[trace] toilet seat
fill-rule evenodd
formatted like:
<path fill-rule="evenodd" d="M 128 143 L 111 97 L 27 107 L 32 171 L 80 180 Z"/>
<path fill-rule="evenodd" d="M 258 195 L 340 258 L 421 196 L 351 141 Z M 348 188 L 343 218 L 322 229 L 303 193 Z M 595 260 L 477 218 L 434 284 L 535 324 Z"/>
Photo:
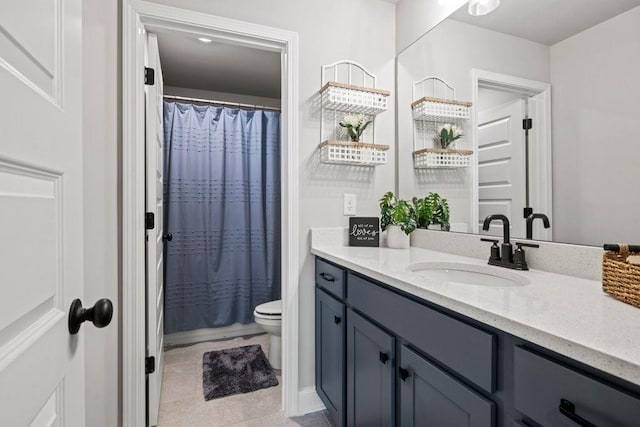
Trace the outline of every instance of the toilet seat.
<path fill-rule="evenodd" d="M 257 317 L 274 319 L 281 318 L 282 314 L 282 304 L 281 300 L 272 301 L 258 305 L 254 311 L 254 315 Z"/>

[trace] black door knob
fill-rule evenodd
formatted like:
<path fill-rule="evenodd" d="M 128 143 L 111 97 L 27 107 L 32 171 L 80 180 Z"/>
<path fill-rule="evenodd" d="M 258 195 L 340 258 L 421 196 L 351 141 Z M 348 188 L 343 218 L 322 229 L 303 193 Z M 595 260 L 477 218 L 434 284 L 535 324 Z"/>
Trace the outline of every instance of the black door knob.
<path fill-rule="evenodd" d="M 73 300 L 69 311 L 68 326 L 69 332 L 73 335 L 77 334 L 82 323 L 88 320 L 92 322 L 97 328 L 102 328 L 108 325 L 111 321 L 113 313 L 113 304 L 109 299 L 103 298 L 96 302 L 93 307 L 86 309 L 82 307 L 82 303 L 80 299 Z"/>
<path fill-rule="evenodd" d="M 164 240 L 162 241 L 172 241 L 173 238 L 172 233 L 167 233 L 169 234 L 165 234 L 162 239 Z"/>

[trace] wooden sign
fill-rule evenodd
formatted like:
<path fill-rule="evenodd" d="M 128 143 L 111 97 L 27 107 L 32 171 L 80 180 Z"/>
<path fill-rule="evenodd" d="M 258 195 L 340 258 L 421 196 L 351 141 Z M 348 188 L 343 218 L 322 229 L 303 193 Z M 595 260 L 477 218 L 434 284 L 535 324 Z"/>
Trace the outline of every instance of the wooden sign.
<path fill-rule="evenodd" d="M 380 234 L 379 217 L 351 217 L 349 220 L 349 246 L 379 247 L 379 236 Z"/>

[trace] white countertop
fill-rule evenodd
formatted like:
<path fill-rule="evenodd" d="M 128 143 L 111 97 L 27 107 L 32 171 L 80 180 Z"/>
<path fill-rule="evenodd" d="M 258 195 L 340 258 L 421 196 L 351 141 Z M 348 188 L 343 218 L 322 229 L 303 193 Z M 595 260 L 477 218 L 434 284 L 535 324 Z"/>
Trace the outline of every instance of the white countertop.
<path fill-rule="evenodd" d="M 640 386 L 640 309 L 621 302 L 603 293 L 600 282 L 534 270 L 517 272 L 532 281 L 529 285 L 512 287 L 490 287 L 448 283 L 430 279 L 423 274 L 410 271 L 409 266 L 419 262 L 460 262 L 486 267 L 486 261 L 418 248 L 402 249 L 351 247 L 327 242 L 313 242 L 311 253 L 406 292 L 591 366 Z"/>

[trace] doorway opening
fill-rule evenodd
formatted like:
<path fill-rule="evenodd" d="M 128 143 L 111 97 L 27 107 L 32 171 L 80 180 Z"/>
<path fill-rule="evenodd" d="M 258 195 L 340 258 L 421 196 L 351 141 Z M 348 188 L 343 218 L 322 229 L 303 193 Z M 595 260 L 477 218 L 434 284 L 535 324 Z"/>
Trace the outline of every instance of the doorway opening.
<path fill-rule="evenodd" d="M 533 213 L 544 214 L 552 222 L 551 115 L 551 84 L 529 80 L 507 75 L 474 69 L 472 73 L 473 102 L 472 127 L 472 137 L 475 153 L 475 169 L 473 189 L 474 194 L 471 200 L 472 221 L 475 233 L 483 233 L 482 220 L 489 214 L 502 213 L 511 219 L 511 234 L 520 238 L 527 237 L 527 217 Z M 539 228 L 530 238 L 541 240 L 551 240 L 552 230 Z M 490 229 L 487 234 L 500 235 L 502 230 Z"/>
<path fill-rule="evenodd" d="M 145 2 L 130 2 L 125 9 L 123 27 L 123 303 L 123 424 L 133 426 L 147 425 L 147 408 L 148 386 L 145 370 L 152 371 L 161 360 L 163 342 L 162 319 L 156 309 L 164 298 L 159 296 L 157 282 L 150 281 L 155 288 L 147 293 L 140 285 L 152 269 L 147 267 L 145 233 L 145 214 L 150 205 L 162 212 L 163 205 L 156 181 L 156 198 L 151 201 L 145 183 L 145 162 L 150 158 L 145 151 L 145 136 L 151 129 L 149 105 L 145 97 L 144 69 L 152 60 L 147 39 L 160 39 L 169 33 L 180 34 L 200 47 L 211 42 L 220 46 L 254 50 L 254 54 L 266 53 L 277 56 L 280 67 L 278 76 L 281 113 L 277 112 L 277 107 L 248 98 L 231 100 L 219 94 L 206 93 L 198 88 L 171 89 L 167 104 L 195 106 L 198 111 L 211 111 L 222 113 L 225 109 L 243 114 L 258 111 L 281 115 L 279 131 L 278 177 L 281 188 L 279 226 L 281 232 L 279 257 L 282 310 L 282 391 L 281 404 L 286 416 L 297 415 L 298 377 L 297 283 L 298 269 L 298 186 L 296 145 L 298 128 L 297 123 L 298 79 L 297 55 L 298 42 L 296 33 Z M 163 215 L 157 214 L 152 235 L 160 248 L 175 239 L 170 230 L 161 228 Z M 158 277 L 165 277 L 159 248 L 149 262 Z M 156 315 L 155 342 L 148 347 L 145 342 L 151 334 L 145 331 L 152 315 Z M 161 92 L 155 91 L 156 104 L 153 113 L 159 115 L 164 109 L 165 101 Z M 160 352 L 150 364 L 147 352 L 155 346 Z M 147 183 L 154 170 L 146 163 Z M 162 162 L 163 155 L 156 150 L 156 165 Z M 193 340 L 212 339 L 206 335 L 187 338 Z M 237 333 L 244 335 L 247 331 L 224 331 L 222 335 Z M 156 83 L 163 76 L 155 74 Z M 157 391 L 160 381 L 153 385 Z M 152 312 L 144 312 L 147 305 Z"/>
<path fill-rule="evenodd" d="M 172 425 L 179 421 L 177 408 L 191 408 L 205 419 L 224 417 L 223 424 L 234 424 L 256 418 L 278 415 L 281 409 L 281 235 L 280 134 L 281 54 L 173 30 L 147 28 L 146 66 L 155 79 L 146 83 L 146 212 L 157 216 L 155 228 L 147 231 L 147 359 L 155 362 L 147 377 L 147 403 L 148 425 Z M 235 411 L 221 411 L 230 401 L 241 406 Z"/>

